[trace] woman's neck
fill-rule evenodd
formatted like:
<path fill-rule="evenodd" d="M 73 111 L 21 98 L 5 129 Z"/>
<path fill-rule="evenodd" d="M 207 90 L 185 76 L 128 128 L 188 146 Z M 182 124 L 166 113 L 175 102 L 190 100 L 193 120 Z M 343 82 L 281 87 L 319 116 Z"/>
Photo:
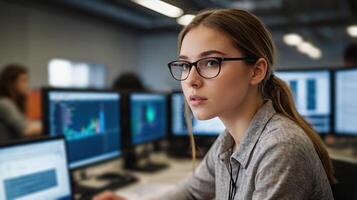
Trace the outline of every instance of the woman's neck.
<path fill-rule="evenodd" d="M 238 147 L 246 131 L 249 127 L 251 121 L 256 113 L 259 109 L 264 103 L 263 99 L 257 95 L 248 95 L 246 99 L 239 105 L 233 110 L 229 111 L 229 113 L 225 113 L 219 117 L 233 138 L 235 142 L 235 145 Z"/>

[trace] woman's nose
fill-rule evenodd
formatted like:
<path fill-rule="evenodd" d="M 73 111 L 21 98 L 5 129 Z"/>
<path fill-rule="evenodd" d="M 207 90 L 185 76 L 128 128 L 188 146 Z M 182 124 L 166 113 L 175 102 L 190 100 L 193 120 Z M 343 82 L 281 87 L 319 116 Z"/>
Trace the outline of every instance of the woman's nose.
<path fill-rule="evenodd" d="M 202 86 L 203 80 L 202 82 L 202 78 L 199 74 L 196 68 L 197 67 L 192 66 L 192 68 L 186 80 L 184 81 L 187 86 L 194 87 L 194 88 L 198 88 Z"/>

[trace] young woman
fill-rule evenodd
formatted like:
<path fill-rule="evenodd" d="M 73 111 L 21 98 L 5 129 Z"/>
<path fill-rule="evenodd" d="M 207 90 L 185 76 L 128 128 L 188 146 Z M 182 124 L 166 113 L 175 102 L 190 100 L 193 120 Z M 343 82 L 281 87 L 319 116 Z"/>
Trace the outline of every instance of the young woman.
<path fill-rule="evenodd" d="M 334 181 L 332 165 L 328 154 L 318 136 L 304 119 L 299 115 L 294 106 L 291 94 L 286 84 L 274 75 L 273 71 L 275 51 L 270 33 L 258 18 L 246 11 L 235 9 L 208 10 L 197 15 L 191 23 L 183 29 L 179 37 L 179 60 L 168 63 L 171 73 L 175 79 L 181 81 L 182 87 L 187 103 L 195 117 L 202 120 L 208 119 L 218 116 L 227 128 L 218 138 L 192 176 L 176 191 L 161 199 L 226 199 L 230 200 L 237 199 L 244 200 L 249 199 L 264 200 L 273 199 L 333 199 L 330 184 Z M 121 199 L 107 192 L 94 199 Z"/>
<path fill-rule="evenodd" d="M 41 133 L 41 127 L 38 123 L 34 123 L 27 120 L 25 115 L 26 109 L 26 98 L 28 90 L 28 72 L 26 68 L 20 65 L 13 64 L 5 66 L 5 67 L 0 74 L 0 136 L 1 142 L 5 142 L 9 140 L 23 137 L 28 136 L 37 135 Z"/>

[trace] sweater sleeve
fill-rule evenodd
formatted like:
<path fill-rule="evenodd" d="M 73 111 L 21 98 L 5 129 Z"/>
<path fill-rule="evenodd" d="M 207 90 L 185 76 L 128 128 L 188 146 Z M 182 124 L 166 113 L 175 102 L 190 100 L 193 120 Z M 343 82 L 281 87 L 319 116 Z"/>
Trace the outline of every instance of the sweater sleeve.
<path fill-rule="evenodd" d="M 12 137 L 20 137 L 25 134 L 24 133 L 26 128 L 26 122 L 27 124 L 26 118 L 17 108 L 13 103 L 12 101 L 4 98 L 0 100 L 0 119 L 1 123 L 5 125 L 5 126 L 12 135 Z"/>

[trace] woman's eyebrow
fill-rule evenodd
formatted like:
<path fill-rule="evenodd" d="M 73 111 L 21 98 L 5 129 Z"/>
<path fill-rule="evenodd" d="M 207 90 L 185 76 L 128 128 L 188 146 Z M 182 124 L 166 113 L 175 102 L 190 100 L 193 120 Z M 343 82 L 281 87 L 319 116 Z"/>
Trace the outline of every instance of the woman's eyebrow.
<path fill-rule="evenodd" d="M 212 54 L 215 54 L 226 55 L 226 54 L 217 50 L 208 50 L 210 51 L 205 51 L 199 54 L 200 57 L 203 57 L 208 56 Z"/>
<path fill-rule="evenodd" d="M 217 50 L 209 50 L 207 51 L 201 52 L 199 55 L 199 57 L 204 57 L 214 54 L 226 55 L 226 54 Z M 188 59 L 188 57 L 184 55 L 180 55 L 179 58 L 180 59 Z"/>
<path fill-rule="evenodd" d="M 179 58 L 180 59 L 188 59 L 188 57 L 184 55 L 180 55 Z"/>

